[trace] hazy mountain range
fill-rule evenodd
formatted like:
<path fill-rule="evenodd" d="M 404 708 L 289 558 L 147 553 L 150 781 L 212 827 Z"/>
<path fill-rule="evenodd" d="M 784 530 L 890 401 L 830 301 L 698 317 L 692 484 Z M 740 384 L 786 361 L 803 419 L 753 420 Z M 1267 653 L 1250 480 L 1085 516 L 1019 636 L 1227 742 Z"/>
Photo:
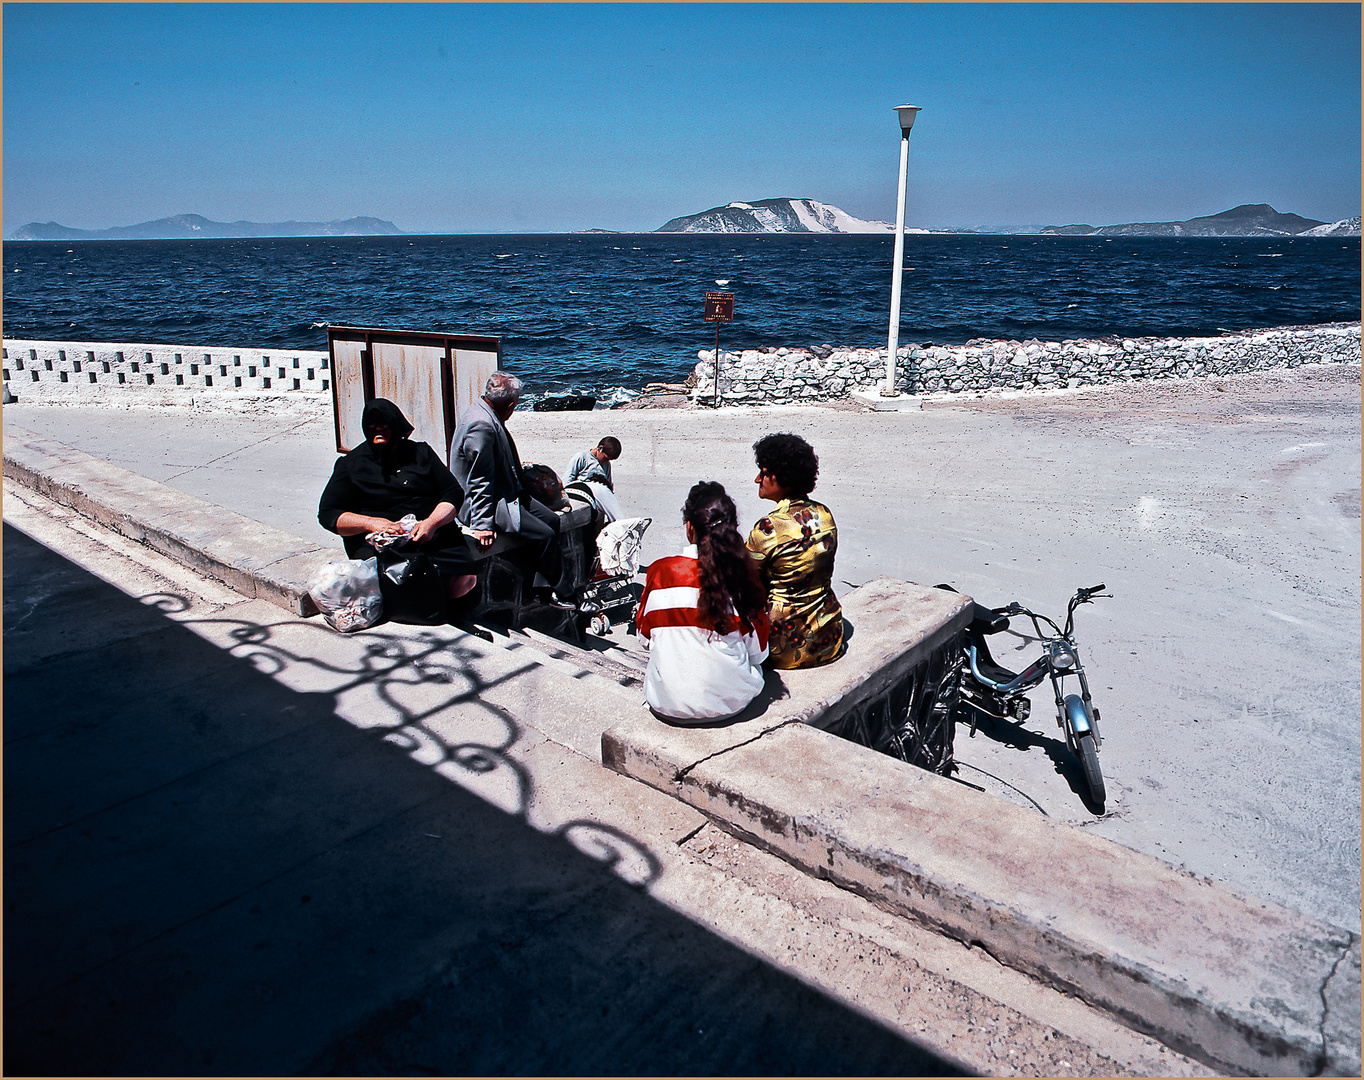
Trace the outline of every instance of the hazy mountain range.
<path fill-rule="evenodd" d="M 328 222 L 290 221 L 271 223 L 213 221 L 197 214 L 181 214 L 139 224 L 98 230 L 75 229 L 53 222 L 25 224 L 11 235 L 9 240 L 160 239 L 323 236 L 404 235 L 392 222 L 374 217 L 360 217 Z M 1050 225 L 1038 230 L 906 229 L 911 233 L 941 232 L 946 233 L 1039 233 L 1048 235 L 1147 236 L 1360 236 L 1360 217 L 1329 223 L 1281 212 L 1266 204 L 1246 204 L 1214 215 L 1177 222 L 1136 223 L 1096 226 L 1086 224 Z M 891 223 L 859 219 L 837 207 L 806 198 L 777 198 L 750 202 L 734 202 L 670 220 L 654 231 L 661 233 L 892 233 Z M 607 233 L 615 230 L 590 229 L 585 231 Z"/>
<path fill-rule="evenodd" d="M 196 214 L 181 214 L 136 225 L 97 230 L 84 230 L 67 227 L 55 222 L 26 224 L 11 235 L 10 240 L 139 239 L 224 238 L 314 236 L 398 235 L 402 232 L 391 222 L 371 217 L 356 217 L 340 221 L 324 222 L 290 221 L 266 224 L 244 221 L 228 223 L 213 221 Z"/>
<path fill-rule="evenodd" d="M 1132 223 L 1096 227 L 1084 225 L 1048 226 L 1041 230 L 1041 234 L 1060 235 L 1138 236 L 1282 236 L 1307 234 L 1322 235 L 1345 235 L 1351 220 L 1355 235 L 1359 235 L 1359 218 L 1352 219 L 1331 224 L 1293 214 L 1280 213 L 1267 204 L 1245 204 L 1215 215 L 1194 218 L 1183 222 Z M 1332 230 L 1323 234 L 1322 229 Z"/>

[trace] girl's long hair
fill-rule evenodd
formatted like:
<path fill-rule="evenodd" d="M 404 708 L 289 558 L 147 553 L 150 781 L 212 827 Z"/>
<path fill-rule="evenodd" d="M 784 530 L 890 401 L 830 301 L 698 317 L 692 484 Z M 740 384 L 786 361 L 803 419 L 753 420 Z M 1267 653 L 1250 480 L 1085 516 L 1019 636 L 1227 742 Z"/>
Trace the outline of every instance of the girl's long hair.
<path fill-rule="evenodd" d="M 754 564 L 737 529 L 737 510 L 721 484 L 714 482 L 700 482 L 693 486 L 682 509 L 684 521 L 691 525 L 698 550 L 700 588 L 698 606 L 700 616 L 722 634 L 732 629 L 733 611 L 743 623 L 751 625 L 755 617 L 767 610 L 767 598 Z"/>

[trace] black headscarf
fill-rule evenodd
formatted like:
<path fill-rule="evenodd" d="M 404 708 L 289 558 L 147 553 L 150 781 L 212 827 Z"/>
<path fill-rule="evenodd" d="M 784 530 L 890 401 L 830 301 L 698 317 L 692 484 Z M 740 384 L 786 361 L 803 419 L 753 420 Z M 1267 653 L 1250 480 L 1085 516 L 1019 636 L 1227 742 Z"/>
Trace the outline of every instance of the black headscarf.
<path fill-rule="evenodd" d="M 397 521 L 406 513 L 413 513 L 420 519 L 427 517 L 439 502 L 447 501 L 456 506 L 462 505 L 464 493 L 443 460 L 425 443 L 407 438 L 415 430 L 398 407 L 390 400 L 380 398 L 369 401 L 363 408 L 361 426 L 367 439 L 337 461 L 319 504 L 319 523 L 334 533 L 340 514 L 347 512 L 384 517 Z M 380 423 L 388 426 L 391 437 L 382 447 L 372 442 L 374 430 Z M 352 553 L 364 538 L 346 537 L 347 550 Z M 456 527 L 455 534 L 460 546 L 464 545 Z"/>
<path fill-rule="evenodd" d="M 366 404 L 362 413 L 361 429 L 367 440 L 372 440 L 374 428 L 382 424 L 388 425 L 393 440 L 405 440 L 414 429 L 396 404 L 387 399 L 375 398 Z"/>

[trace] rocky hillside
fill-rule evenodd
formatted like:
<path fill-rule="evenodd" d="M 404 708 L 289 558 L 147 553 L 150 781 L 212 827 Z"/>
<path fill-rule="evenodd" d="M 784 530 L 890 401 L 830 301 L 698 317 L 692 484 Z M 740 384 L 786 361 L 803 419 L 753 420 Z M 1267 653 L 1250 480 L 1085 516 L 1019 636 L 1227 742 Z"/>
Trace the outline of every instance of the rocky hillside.
<path fill-rule="evenodd" d="M 859 220 L 836 207 L 809 199 L 777 198 L 750 203 L 735 202 L 696 214 L 672 219 L 659 228 L 656 232 L 705 233 L 889 233 L 894 227 L 886 222 Z"/>
<path fill-rule="evenodd" d="M 1041 230 L 1041 234 L 1064 235 L 1135 236 L 1281 236 L 1302 234 L 1327 224 L 1293 214 L 1283 214 L 1266 204 L 1246 204 L 1215 215 L 1200 217 L 1180 222 L 1134 223 L 1095 227 L 1087 225 L 1047 226 Z"/>
<path fill-rule="evenodd" d="M 391 222 L 371 217 L 357 217 L 340 221 L 324 222 L 290 221 L 266 224 L 244 221 L 228 223 L 213 221 L 196 214 L 182 214 L 134 225 L 98 230 L 84 230 L 67 227 L 55 222 L 25 224 L 11 235 L 10 240 L 135 239 L 166 239 L 310 236 L 400 235 L 401 231 Z"/>
<path fill-rule="evenodd" d="M 1357 237 L 1361 235 L 1361 220 L 1360 215 L 1310 229 L 1299 235 L 1310 236 L 1340 236 Z"/>

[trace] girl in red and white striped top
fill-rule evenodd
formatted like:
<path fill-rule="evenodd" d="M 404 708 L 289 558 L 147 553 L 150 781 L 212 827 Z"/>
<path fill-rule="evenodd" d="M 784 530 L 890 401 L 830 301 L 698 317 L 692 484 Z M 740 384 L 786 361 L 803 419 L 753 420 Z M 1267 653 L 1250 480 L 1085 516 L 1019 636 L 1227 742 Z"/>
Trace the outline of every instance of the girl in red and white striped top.
<path fill-rule="evenodd" d="M 764 686 L 762 662 L 766 657 L 769 628 L 766 596 L 738 530 L 735 505 L 719 483 L 701 482 L 692 488 L 682 511 L 689 546 L 679 555 L 657 560 L 649 566 L 637 618 L 638 635 L 651 654 L 644 683 L 646 700 L 657 715 L 677 723 L 704 723 L 741 713 Z"/>

